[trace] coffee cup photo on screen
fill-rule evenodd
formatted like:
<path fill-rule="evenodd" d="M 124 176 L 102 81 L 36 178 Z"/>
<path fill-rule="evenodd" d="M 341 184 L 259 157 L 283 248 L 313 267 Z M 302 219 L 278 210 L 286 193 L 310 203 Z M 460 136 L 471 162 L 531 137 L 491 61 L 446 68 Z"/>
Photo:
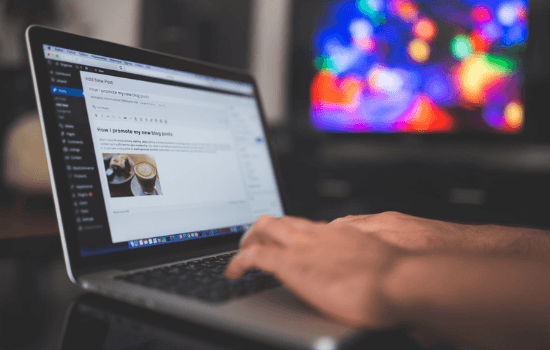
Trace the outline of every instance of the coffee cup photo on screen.
<path fill-rule="evenodd" d="M 155 159 L 152 155 L 142 154 L 103 153 L 103 157 L 105 168 L 105 174 L 107 178 L 111 197 L 126 197 L 139 196 L 162 195 L 162 191 L 156 164 Z"/>

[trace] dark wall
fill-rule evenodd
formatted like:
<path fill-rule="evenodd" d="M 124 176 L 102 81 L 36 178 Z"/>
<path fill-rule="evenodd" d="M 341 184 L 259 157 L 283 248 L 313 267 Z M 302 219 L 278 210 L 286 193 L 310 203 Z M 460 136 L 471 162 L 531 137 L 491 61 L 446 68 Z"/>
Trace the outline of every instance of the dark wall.
<path fill-rule="evenodd" d="M 251 0 L 234 0 L 230 1 L 218 0 L 203 0 L 199 1 L 187 0 L 171 0 L 163 1 L 145 0 L 143 4 L 142 33 L 142 41 L 141 46 L 145 48 L 209 62 L 248 70 L 249 65 L 250 47 L 249 49 L 252 2 Z"/>
<path fill-rule="evenodd" d="M 11 200 L 11 192 L 5 188 L 3 181 L 3 157 L 7 130 L 17 117 L 25 113 L 37 109 L 24 40 L 24 31 L 29 24 L 54 24 L 61 18 L 55 0 L 8 0 L 0 2 L 3 16 L 0 20 L 12 19 L 20 24 L 7 33 L 3 33 L 3 37 L 15 38 L 19 42 L 18 49 L 25 54 L 19 62 L 11 62 L 9 65 L 3 62 L 2 55 L 6 49 L 15 49 L 3 44 L 0 38 L 0 166 L 0 206 L 5 204 Z"/>

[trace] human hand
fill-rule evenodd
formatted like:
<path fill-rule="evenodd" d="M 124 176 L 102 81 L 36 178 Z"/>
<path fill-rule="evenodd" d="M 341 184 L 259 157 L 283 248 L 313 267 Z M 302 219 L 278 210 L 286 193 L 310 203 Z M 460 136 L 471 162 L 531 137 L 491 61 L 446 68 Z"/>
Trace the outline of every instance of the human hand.
<path fill-rule="evenodd" d="M 254 267 L 265 271 L 274 275 L 301 299 L 325 314 L 353 327 L 377 329 L 388 328 L 398 325 L 398 321 L 391 313 L 384 297 L 384 282 L 393 267 L 404 254 L 402 250 L 386 243 L 370 235 L 366 235 L 355 227 L 343 224 L 337 225 L 329 225 L 325 223 L 315 223 L 308 220 L 290 217 L 276 218 L 265 216 L 256 221 L 242 245 L 242 250 L 231 262 L 226 271 L 226 278 L 235 280 L 240 278 L 246 270 Z"/>
<path fill-rule="evenodd" d="M 465 239 L 471 228 L 467 225 L 458 224 L 420 218 L 396 212 L 386 212 L 381 214 L 350 216 L 337 219 L 331 222 L 330 225 L 343 225 L 352 226 L 366 233 L 372 234 L 386 242 L 405 249 L 413 251 L 444 249 L 460 249 L 474 251 L 478 248 L 472 240 Z"/>

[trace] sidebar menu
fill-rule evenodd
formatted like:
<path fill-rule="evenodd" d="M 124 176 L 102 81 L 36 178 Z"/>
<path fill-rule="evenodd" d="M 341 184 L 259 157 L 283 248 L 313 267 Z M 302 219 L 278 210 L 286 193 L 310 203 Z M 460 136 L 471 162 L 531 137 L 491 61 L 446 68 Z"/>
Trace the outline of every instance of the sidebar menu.
<path fill-rule="evenodd" d="M 71 63 L 48 61 L 48 65 L 51 83 L 50 91 L 54 102 L 55 113 L 66 171 L 74 212 L 80 247 L 85 249 L 106 246 L 112 243 L 101 185 L 89 122 L 80 77 L 80 70 L 86 71 L 94 68 L 85 67 Z"/>

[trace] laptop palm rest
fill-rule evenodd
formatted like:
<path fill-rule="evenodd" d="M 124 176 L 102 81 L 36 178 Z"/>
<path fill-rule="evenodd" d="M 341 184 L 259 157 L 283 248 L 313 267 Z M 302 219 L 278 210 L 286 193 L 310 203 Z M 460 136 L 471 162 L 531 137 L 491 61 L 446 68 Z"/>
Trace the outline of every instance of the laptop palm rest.
<path fill-rule="evenodd" d="M 203 302 L 196 299 L 182 297 L 178 295 L 120 281 L 112 279 L 121 273 L 120 269 L 106 272 L 96 273 L 82 278 L 82 285 L 86 289 L 136 305 L 162 312 L 162 313 L 230 332 L 291 348 L 313 349 L 319 341 L 334 342 L 335 346 L 345 340 L 350 341 L 357 337 L 366 335 L 364 333 L 334 322 L 315 311 L 301 301 L 286 288 L 281 287 L 220 304 Z"/>

